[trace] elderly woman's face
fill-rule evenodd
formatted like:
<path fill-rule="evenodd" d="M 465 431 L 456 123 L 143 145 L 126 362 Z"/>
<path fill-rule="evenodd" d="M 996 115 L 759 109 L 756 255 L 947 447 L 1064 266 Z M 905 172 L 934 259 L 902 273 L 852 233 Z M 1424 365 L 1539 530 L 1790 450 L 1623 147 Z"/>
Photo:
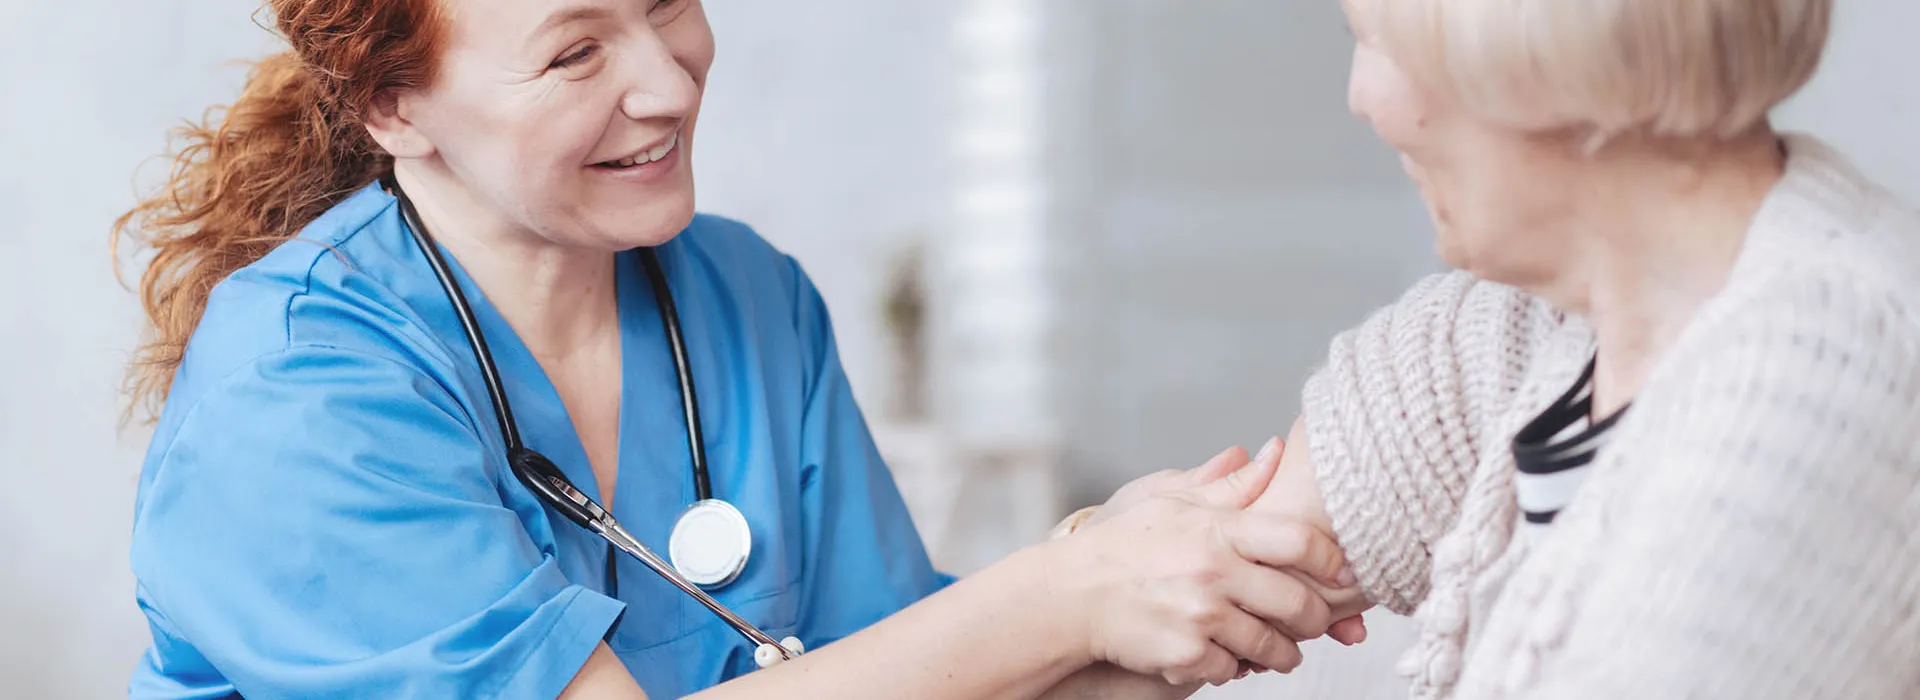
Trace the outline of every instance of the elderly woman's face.
<path fill-rule="evenodd" d="M 504 223 L 568 245 L 614 250 L 660 243 L 690 222 L 694 208 L 690 153 L 693 131 L 715 47 L 699 0 L 448 0 L 443 3 L 451 19 L 445 55 L 431 90 L 407 97 L 408 117 L 474 204 L 495 210 Z"/>
<path fill-rule="evenodd" d="M 1449 265 L 1505 282 L 1520 283 L 1532 275 L 1555 241 L 1545 234 L 1567 216 L 1569 175 L 1561 148 L 1475 118 L 1447 99 L 1423 88 L 1390 58 L 1357 3 L 1346 4 L 1356 39 L 1351 68 L 1348 99 L 1351 111 L 1369 124 L 1379 137 L 1399 153 L 1404 170 L 1417 185 L 1435 223 L 1439 254 Z"/>

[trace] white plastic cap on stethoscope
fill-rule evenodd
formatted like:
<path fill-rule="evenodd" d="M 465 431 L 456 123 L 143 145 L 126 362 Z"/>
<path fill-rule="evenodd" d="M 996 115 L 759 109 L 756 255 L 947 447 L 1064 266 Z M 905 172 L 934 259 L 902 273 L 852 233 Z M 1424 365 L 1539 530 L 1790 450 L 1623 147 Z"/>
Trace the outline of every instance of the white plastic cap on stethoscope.
<path fill-rule="evenodd" d="M 754 657 L 757 667 L 764 669 L 779 663 L 787 657 L 770 644 L 762 644 L 755 649 Z M 797 656 L 804 653 L 804 647 L 798 638 L 790 636 L 782 640 L 781 644 Z"/>
<path fill-rule="evenodd" d="M 703 588 L 715 588 L 727 585 L 740 575 L 750 558 L 752 539 L 748 522 L 738 510 L 725 501 L 709 499 L 695 502 L 676 521 L 668 543 L 669 554 L 674 568 L 691 582 Z"/>

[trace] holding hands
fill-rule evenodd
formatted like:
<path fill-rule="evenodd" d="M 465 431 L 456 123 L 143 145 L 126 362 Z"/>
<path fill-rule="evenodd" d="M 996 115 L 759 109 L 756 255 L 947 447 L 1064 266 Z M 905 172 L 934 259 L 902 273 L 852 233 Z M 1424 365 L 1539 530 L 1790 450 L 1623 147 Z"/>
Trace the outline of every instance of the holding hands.
<path fill-rule="evenodd" d="M 1357 614 L 1363 607 L 1339 546 L 1330 535 L 1305 519 L 1248 507 L 1266 491 L 1280 465 L 1284 446 L 1275 438 L 1250 462 L 1244 450 L 1233 448 L 1192 469 L 1163 471 L 1134 480 L 1051 544 L 1062 549 L 1048 577 L 1057 599 L 1078 601 L 1090 657 L 1177 686 L 1228 682 L 1253 670 L 1292 671 L 1302 660 L 1299 643 L 1327 634 L 1347 645 L 1364 640 L 1365 628 Z"/>

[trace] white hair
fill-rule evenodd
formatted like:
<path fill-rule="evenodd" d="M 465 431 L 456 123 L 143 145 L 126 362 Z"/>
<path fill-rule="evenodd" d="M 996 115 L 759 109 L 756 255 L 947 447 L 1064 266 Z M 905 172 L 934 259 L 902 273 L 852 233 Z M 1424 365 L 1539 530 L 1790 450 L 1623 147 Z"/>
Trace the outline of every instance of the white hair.
<path fill-rule="evenodd" d="M 1827 39 L 1832 0 L 1350 0 L 1363 21 L 1402 70 L 1438 94 L 1451 96 L 1472 113 L 1513 127 L 1530 130 L 1576 130 L 1596 142 L 1625 134 L 1684 139 L 1723 139 L 1735 137 L 1764 122 L 1770 110 L 1800 89 L 1816 71 Z"/>

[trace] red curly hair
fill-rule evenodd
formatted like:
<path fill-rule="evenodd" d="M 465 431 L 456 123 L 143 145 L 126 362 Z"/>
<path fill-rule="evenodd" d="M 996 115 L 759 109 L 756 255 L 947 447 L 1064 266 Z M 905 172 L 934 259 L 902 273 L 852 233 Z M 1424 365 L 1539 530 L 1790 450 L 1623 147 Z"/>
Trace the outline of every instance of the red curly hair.
<path fill-rule="evenodd" d="M 392 160 L 371 140 L 361 116 L 383 93 L 427 87 L 434 75 L 446 27 L 436 0 L 269 0 L 266 7 L 292 50 L 255 63 L 238 101 L 174 132 L 171 175 L 160 190 L 117 219 L 111 241 L 117 261 L 120 240 L 129 238 L 153 252 L 138 289 L 148 324 L 127 376 L 130 410 L 146 409 L 150 419 L 164 402 L 188 343 L 204 312 L 213 286 L 291 237 L 317 217 L 391 168 Z"/>

